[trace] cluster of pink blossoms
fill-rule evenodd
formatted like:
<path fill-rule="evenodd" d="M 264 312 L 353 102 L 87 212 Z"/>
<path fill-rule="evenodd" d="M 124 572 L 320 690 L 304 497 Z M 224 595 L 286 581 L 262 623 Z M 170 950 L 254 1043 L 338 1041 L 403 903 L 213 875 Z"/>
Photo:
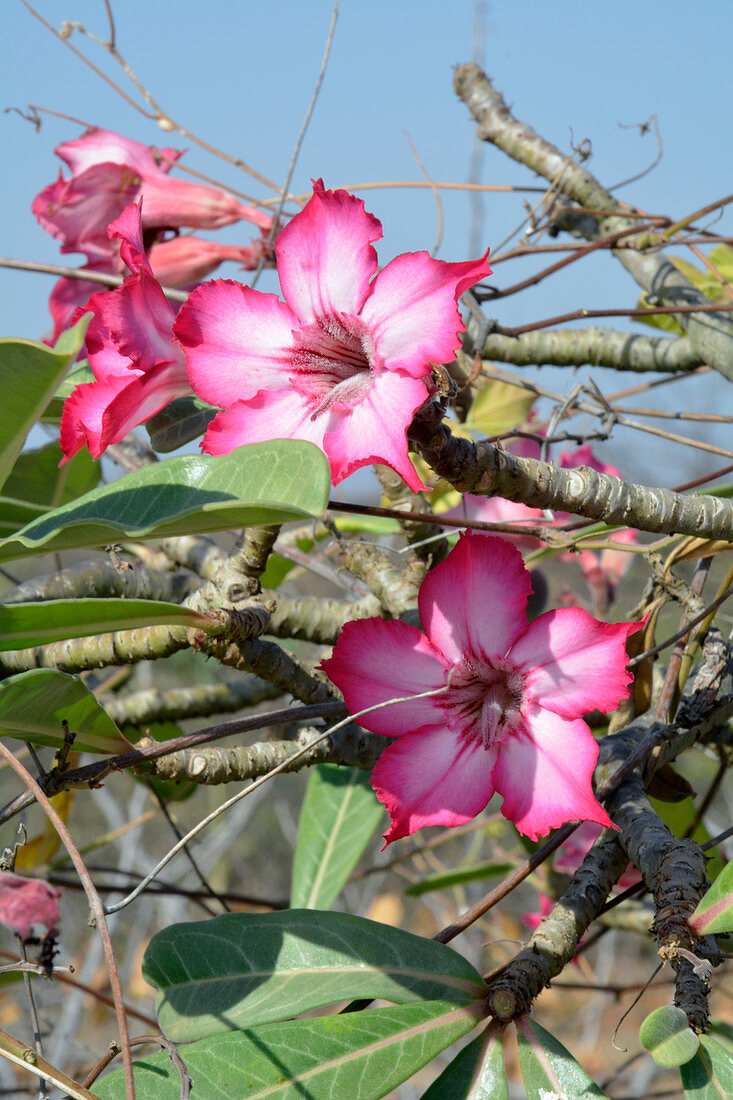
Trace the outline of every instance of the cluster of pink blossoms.
<path fill-rule="evenodd" d="M 144 199 L 143 229 L 151 268 L 163 286 L 188 287 L 201 281 L 225 260 L 234 260 L 250 271 L 271 254 L 267 239 L 273 220 L 270 215 L 242 203 L 219 188 L 186 181 L 168 174 L 183 152 L 170 148 L 157 149 L 105 130 L 95 128 L 87 131 L 81 138 L 59 145 L 55 151 L 72 173 L 66 178 L 62 173 L 35 198 L 31 208 L 42 227 L 61 242 L 61 253 L 83 252 L 87 260 L 82 270 L 122 275 L 124 269 L 119 247 L 107 227 L 117 220 L 127 206 Z M 49 304 L 54 323 L 53 341 L 69 326 L 75 311 L 98 287 L 97 283 L 74 278 L 62 278 L 54 285 Z M 230 225 L 245 219 L 260 228 L 261 235 L 247 246 L 227 245 L 190 235 L 178 236 L 178 230 L 183 227 L 210 230 Z"/>
<path fill-rule="evenodd" d="M 78 387 L 65 405 L 60 441 L 67 459 L 85 445 L 95 457 L 177 396 L 192 392 L 222 409 L 211 423 L 201 444 L 205 453 L 224 454 L 243 444 L 284 437 L 309 440 L 326 451 L 335 484 L 360 467 L 379 462 L 390 466 L 415 490 L 423 487 L 408 457 L 406 431 L 414 413 L 430 396 L 432 364 L 449 360 L 455 353 L 463 327 L 456 300 L 464 291 L 491 272 L 485 257 L 475 262 L 445 263 L 422 252 L 399 255 L 379 273 L 373 242 L 381 237 L 381 223 L 365 211 L 363 202 L 344 191 L 329 191 L 317 180 L 311 200 L 276 238 L 275 254 L 284 301 L 231 281 L 217 280 L 194 289 L 176 317 L 154 275 L 143 246 L 146 195 L 108 226 L 108 237 L 122 240 L 121 258 L 131 272 L 119 289 L 93 294 L 85 308 L 94 314 L 87 341 L 88 359 L 96 381 Z"/>

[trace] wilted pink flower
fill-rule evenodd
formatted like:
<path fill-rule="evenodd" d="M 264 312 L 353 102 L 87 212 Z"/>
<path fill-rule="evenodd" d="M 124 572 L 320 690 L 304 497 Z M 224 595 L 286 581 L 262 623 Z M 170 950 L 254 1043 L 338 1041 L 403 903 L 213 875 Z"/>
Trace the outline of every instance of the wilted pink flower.
<path fill-rule="evenodd" d="M 402 621 L 362 620 L 345 624 L 332 657 L 321 666 L 342 692 L 351 713 L 391 699 L 446 687 L 444 694 L 387 706 L 358 719 L 366 729 L 400 739 L 385 749 L 374 769 L 372 784 L 393 820 L 385 836 L 387 844 L 426 825 L 454 826 L 467 822 L 482 810 L 496 791 L 503 796 L 502 814 L 533 839 L 570 820 L 588 820 L 612 827 L 609 817 L 592 793 L 591 780 L 599 749 L 582 716 L 592 710 L 610 711 L 628 694 L 631 678 L 626 669 L 625 641 L 642 623 L 602 624 L 579 608 L 545 612 L 528 625 L 524 609 L 532 586 L 519 551 L 501 538 L 464 533 L 446 559 L 426 576 L 419 593 L 418 607 L 425 634 Z"/>
<path fill-rule="evenodd" d="M 107 227 L 131 203 L 144 199 L 143 229 L 147 231 L 167 227 L 218 228 L 245 219 L 266 230 L 272 226 L 272 216 L 245 205 L 221 189 L 169 176 L 170 167 L 183 153 L 172 149 L 157 150 L 108 131 L 95 128 L 87 131 L 79 139 L 59 145 L 55 151 L 72 171 L 70 179 L 62 175 L 36 197 L 31 207 L 42 226 L 62 243 L 61 252 L 82 251 L 91 263 L 113 256 L 114 250 L 106 233 Z"/>
<path fill-rule="evenodd" d="M 33 925 L 41 924 L 50 932 L 56 931 L 61 920 L 58 903 L 62 890 L 53 888 L 43 880 L 22 877 L 7 871 L 0 871 L 0 922 L 25 940 L 31 938 Z"/>
<path fill-rule="evenodd" d="M 172 326 L 175 314 L 153 274 L 143 248 L 140 209 L 139 204 L 128 207 L 109 228 L 110 235 L 121 238 L 121 256 L 131 273 L 120 287 L 92 295 L 83 310 L 94 314 L 86 335 L 89 363 L 97 381 L 79 385 L 65 402 L 60 426 L 60 443 L 66 460 L 86 445 L 93 457 L 98 458 L 107 446 L 120 440 L 134 427 L 148 419 L 174 398 L 190 393 L 182 351 L 172 340 Z"/>
<path fill-rule="evenodd" d="M 401 254 L 377 274 L 377 255 L 371 243 L 382 237 L 381 222 L 365 211 L 363 202 L 344 190 L 327 191 L 319 179 L 309 202 L 278 236 L 275 247 L 283 300 L 228 281 L 211 282 L 195 290 L 181 309 L 173 331 L 186 352 L 191 385 L 198 395 L 224 409 L 210 424 L 202 446 L 210 454 L 224 454 L 241 444 L 285 437 L 309 440 L 323 449 L 330 460 L 334 484 L 365 464 L 382 463 L 393 467 L 415 491 L 423 487 L 407 455 L 406 430 L 415 411 L 428 398 L 427 380 L 433 365 L 453 358 L 463 326 L 456 302 L 461 293 L 491 272 L 485 259 L 453 264 L 434 260 L 425 252 Z"/>

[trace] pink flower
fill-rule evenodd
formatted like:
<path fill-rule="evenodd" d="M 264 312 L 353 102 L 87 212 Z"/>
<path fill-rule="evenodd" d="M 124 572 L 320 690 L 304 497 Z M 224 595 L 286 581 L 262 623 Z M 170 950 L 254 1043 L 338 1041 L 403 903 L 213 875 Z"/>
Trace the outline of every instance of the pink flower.
<path fill-rule="evenodd" d="M 62 890 L 53 888 L 44 880 L 25 878 L 6 871 L 0 871 L 0 922 L 25 940 L 31 939 L 33 925 L 38 924 L 44 925 L 48 931 L 55 932 L 60 922 L 60 915 L 58 903 Z"/>
<path fill-rule="evenodd" d="M 385 838 L 388 843 L 427 825 L 455 826 L 466 822 L 483 810 L 495 791 L 503 796 L 502 814 L 533 839 L 570 820 L 588 820 L 614 827 L 592 792 L 591 780 L 599 749 L 582 716 L 592 710 L 610 711 L 629 693 L 631 677 L 626 669 L 625 641 L 642 623 L 602 624 L 578 608 L 549 611 L 528 624 L 524 610 L 532 586 L 519 551 L 501 538 L 464 533 L 445 561 L 425 576 L 417 605 L 425 633 L 401 621 L 363 620 L 346 624 L 330 659 L 321 666 L 342 692 L 350 713 L 391 699 L 446 687 L 444 694 L 387 706 L 358 719 L 365 728 L 398 740 L 385 749 L 373 771 L 373 786 L 393 819 Z"/>
<path fill-rule="evenodd" d="M 55 151 L 72 171 L 70 179 L 62 175 L 35 198 L 31 208 L 43 227 L 62 242 L 61 252 L 82 251 L 91 263 L 115 255 L 106 232 L 107 226 L 130 204 L 144 198 L 143 228 L 147 231 L 167 227 L 218 228 L 245 219 L 268 231 L 272 224 L 272 216 L 245 205 L 221 189 L 168 176 L 173 161 L 179 160 L 182 152 L 167 148 L 160 150 L 94 127 L 74 141 L 61 144 Z"/>
<path fill-rule="evenodd" d="M 415 491 L 423 487 L 407 455 L 406 430 L 416 409 L 427 400 L 431 366 L 453 358 L 463 326 L 456 302 L 460 294 L 491 272 L 485 259 L 453 264 L 434 260 L 426 252 L 401 254 L 377 274 L 377 255 L 371 243 L 382 237 L 381 222 L 365 211 L 363 202 L 343 190 L 327 191 L 319 179 L 309 202 L 278 236 L 275 248 L 284 301 L 228 281 L 216 281 L 196 289 L 182 308 L 173 330 L 187 354 L 188 372 L 195 393 L 224 409 L 209 426 L 202 445 L 209 454 L 225 454 L 241 444 L 285 437 L 310 440 L 324 450 L 330 460 L 334 484 L 365 464 L 382 463 L 393 467 Z"/>
<path fill-rule="evenodd" d="M 172 340 L 172 326 L 175 314 L 154 276 L 143 248 L 140 203 L 126 208 L 122 215 L 108 227 L 110 235 L 121 239 L 121 256 L 131 272 L 120 288 L 93 294 L 81 312 L 92 311 L 94 315 L 86 335 L 89 363 L 97 381 L 79 385 L 65 402 L 60 429 L 60 443 L 66 460 L 86 445 L 93 457 L 98 458 L 107 446 L 120 440 L 134 427 L 148 419 L 174 398 L 190 393 L 182 351 Z"/>

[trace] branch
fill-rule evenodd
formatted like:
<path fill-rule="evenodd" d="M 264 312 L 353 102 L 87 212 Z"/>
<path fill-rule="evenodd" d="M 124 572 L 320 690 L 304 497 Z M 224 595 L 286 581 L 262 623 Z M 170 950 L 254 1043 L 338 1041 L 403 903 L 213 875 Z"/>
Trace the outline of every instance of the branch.
<path fill-rule="evenodd" d="M 554 224 L 591 239 L 634 226 L 633 220 L 626 217 L 624 208 L 585 167 L 566 156 L 527 125 L 514 117 L 503 99 L 477 64 L 471 63 L 456 68 L 453 87 L 466 104 L 478 123 L 478 135 L 549 181 L 553 190 L 583 207 L 609 212 L 606 217 L 575 212 L 570 208 Z M 613 252 L 639 285 L 662 304 L 710 307 L 710 300 L 680 273 L 669 260 L 657 252 L 639 251 L 640 245 L 628 245 Z M 722 313 L 677 314 L 678 319 L 699 359 L 733 381 L 733 319 Z M 654 238 L 647 237 L 646 243 L 654 244 Z"/>
<path fill-rule="evenodd" d="M 672 372 L 693 370 L 704 362 L 693 348 L 688 337 L 650 337 L 595 327 L 583 330 L 557 330 L 527 333 L 514 338 L 496 334 L 489 334 L 480 352 L 482 358 L 521 366 L 540 365 L 575 366 L 590 365 L 637 372 Z"/>
<path fill-rule="evenodd" d="M 131 724 L 141 726 L 152 722 L 175 721 L 235 711 L 279 696 L 281 692 L 278 688 L 254 678 L 248 678 L 232 683 L 223 683 L 165 690 L 155 689 L 144 690 L 106 697 L 104 701 L 105 710 L 118 725 Z"/>
<path fill-rule="evenodd" d="M 535 507 L 566 511 L 611 524 L 657 533 L 678 533 L 733 542 L 733 506 L 729 501 L 712 496 L 697 494 L 682 495 L 663 488 L 636 485 L 585 467 L 566 470 L 537 460 L 519 458 L 485 441 L 474 444 L 469 440 L 452 436 L 447 425 L 441 422 L 442 411 L 432 402 L 417 413 L 409 429 L 409 438 L 435 472 L 460 491 L 480 495 L 496 495 Z"/>
<path fill-rule="evenodd" d="M 7 605 L 22 602 L 34 602 L 75 597 L 111 597 L 158 600 L 181 603 L 201 585 L 198 579 L 181 572 L 161 572 L 138 565 L 128 568 L 117 566 L 112 561 L 98 560 L 67 568 L 58 572 L 34 578 L 19 585 L 9 593 L 0 598 L 0 604 Z"/>
<path fill-rule="evenodd" d="M 367 732 L 353 724 L 323 740 L 323 730 L 302 728 L 294 739 L 282 741 L 267 741 L 244 747 L 193 749 L 173 753 L 155 762 L 152 772 L 157 778 L 211 785 L 250 779 L 266 774 L 276 767 L 288 772 L 322 763 L 333 763 L 370 771 L 388 742 L 384 737 Z M 312 747 L 289 765 L 288 761 L 312 743 Z"/>

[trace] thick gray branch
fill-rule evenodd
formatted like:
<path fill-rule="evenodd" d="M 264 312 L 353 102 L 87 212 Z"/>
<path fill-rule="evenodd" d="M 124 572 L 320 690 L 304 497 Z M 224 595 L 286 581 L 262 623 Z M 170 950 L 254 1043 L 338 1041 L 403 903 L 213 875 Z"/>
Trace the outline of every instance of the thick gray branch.
<path fill-rule="evenodd" d="M 566 511 L 604 522 L 656 533 L 675 533 L 733 541 L 733 504 L 728 500 L 701 494 L 679 494 L 663 488 L 636 485 L 585 467 L 563 469 L 536 460 L 517 457 L 485 441 L 475 444 L 468 440 L 452 436 L 448 427 L 438 419 L 440 410 L 428 405 L 416 415 L 409 429 L 409 437 L 435 472 L 460 491 L 480 495 L 496 495 L 535 507 Z"/>
<path fill-rule="evenodd" d="M 497 334 L 489 335 L 481 351 L 483 358 L 518 366 L 541 365 L 574 366 L 589 365 L 639 372 L 671 372 L 693 370 L 704 362 L 686 337 L 650 337 L 625 333 L 610 329 L 594 327 L 586 329 L 569 330 L 559 329 L 524 333 L 517 337 L 509 337 Z"/>
<path fill-rule="evenodd" d="M 186 719 L 231 712 L 277 697 L 281 694 L 280 690 L 272 685 L 253 677 L 235 682 L 165 690 L 151 689 L 104 697 L 104 708 L 118 725 L 130 724 L 142 725 L 152 722 Z"/>
<path fill-rule="evenodd" d="M 286 762 L 307 746 L 312 746 L 308 752 L 294 760 L 291 766 L 286 766 L 284 771 L 294 771 L 321 763 L 333 763 L 370 770 L 389 741 L 385 738 L 365 731 L 352 724 L 322 740 L 323 732 L 312 728 L 302 729 L 293 740 L 259 742 L 253 745 L 228 748 L 210 747 L 178 751 L 154 762 L 149 768 L 157 777 L 179 781 L 190 781 L 209 785 L 257 778 Z"/>
<path fill-rule="evenodd" d="M 570 209 L 565 220 L 555 221 L 558 226 L 580 233 L 590 239 L 634 226 L 633 221 L 624 216 L 624 210 L 617 201 L 584 166 L 562 153 L 527 125 L 514 117 L 500 94 L 478 64 L 470 63 L 456 68 L 453 87 L 466 104 L 478 123 L 478 135 L 549 181 L 557 192 L 583 207 L 608 211 L 608 217 L 578 216 Z M 626 246 L 618 248 L 613 252 L 640 287 L 663 304 L 710 305 L 710 300 L 696 288 L 662 255 L 649 249 L 641 253 L 630 238 Z M 677 314 L 676 318 L 685 330 L 695 353 L 705 362 L 729 379 L 733 379 L 733 319 L 729 313 L 704 313 Z"/>
<path fill-rule="evenodd" d="M 139 565 L 129 568 L 116 566 L 112 561 L 99 560 L 70 567 L 58 572 L 34 578 L 21 584 L 0 599 L 1 604 L 42 601 L 75 597 L 115 597 L 133 599 L 159 600 L 180 603 L 201 585 L 199 579 L 182 572 L 160 572 Z"/>

